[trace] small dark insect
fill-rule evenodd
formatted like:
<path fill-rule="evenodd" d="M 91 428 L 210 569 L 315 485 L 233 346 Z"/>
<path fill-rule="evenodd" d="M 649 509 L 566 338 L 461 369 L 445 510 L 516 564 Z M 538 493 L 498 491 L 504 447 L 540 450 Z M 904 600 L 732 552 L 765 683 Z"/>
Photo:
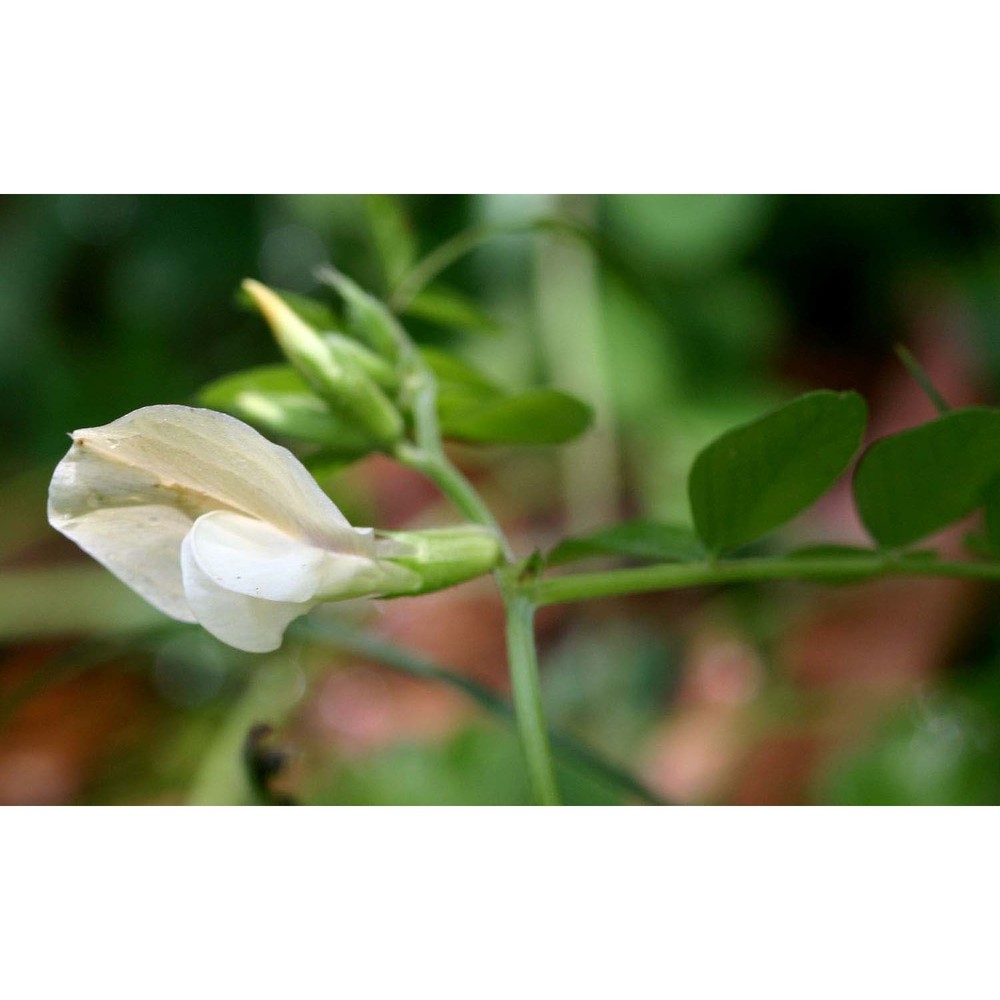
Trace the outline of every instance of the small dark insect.
<path fill-rule="evenodd" d="M 293 796 L 287 793 L 273 788 L 273 780 L 285 771 L 290 761 L 291 755 L 286 749 L 267 744 L 274 733 L 273 727 L 265 723 L 258 723 L 251 727 L 244 743 L 243 758 L 253 787 L 261 803 L 275 805 L 293 805 L 297 804 Z"/>

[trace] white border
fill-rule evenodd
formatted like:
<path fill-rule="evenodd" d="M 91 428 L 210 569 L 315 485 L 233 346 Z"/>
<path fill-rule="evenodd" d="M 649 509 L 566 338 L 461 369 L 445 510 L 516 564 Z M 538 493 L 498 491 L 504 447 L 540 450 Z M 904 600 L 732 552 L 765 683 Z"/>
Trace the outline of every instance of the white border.
<path fill-rule="evenodd" d="M 165 8 L 99 2 L 83 5 L 27 4 L 7 12 L 0 82 L 5 97 L 0 192 L 171 192 L 386 191 L 444 193 L 453 191 L 860 192 L 990 191 L 996 189 L 994 51 L 984 9 L 961 1 L 944 9 L 880 2 L 846 2 L 833 7 L 772 3 L 564 5 L 518 2 L 483 8 L 458 3 L 264 6 L 180 2 Z"/>
<path fill-rule="evenodd" d="M 95 989 L 104 997 L 422 996 L 449 997 L 567 996 L 970 997 L 993 995 L 998 809 L 756 808 L 686 809 L 16 809 L 4 810 L 4 981 L 17 987 L 7 995 L 57 997 Z"/>

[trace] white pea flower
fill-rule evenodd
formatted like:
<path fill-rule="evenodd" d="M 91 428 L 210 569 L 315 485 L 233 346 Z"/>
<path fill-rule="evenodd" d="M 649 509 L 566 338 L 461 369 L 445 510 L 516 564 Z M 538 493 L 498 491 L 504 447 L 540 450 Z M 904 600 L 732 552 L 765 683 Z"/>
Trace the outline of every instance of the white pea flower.
<path fill-rule="evenodd" d="M 237 419 L 218 412 L 177 405 L 154 405 L 134 411 L 105 426 L 74 431 L 72 448 L 57 466 L 49 490 L 48 521 L 163 613 L 183 622 L 197 622 L 224 643 L 249 652 L 267 652 L 279 647 L 287 624 L 323 601 L 419 590 L 421 577 L 412 570 L 379 557 L 400 551 L 400 542 L 376 540 L 371 528 L 353 528 L 296 457 Z"/>

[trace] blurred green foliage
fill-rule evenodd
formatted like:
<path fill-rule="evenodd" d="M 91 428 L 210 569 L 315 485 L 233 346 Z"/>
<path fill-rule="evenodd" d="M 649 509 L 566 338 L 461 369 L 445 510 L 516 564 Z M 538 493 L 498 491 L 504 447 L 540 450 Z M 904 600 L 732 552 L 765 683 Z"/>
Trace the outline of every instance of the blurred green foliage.
<path fill-rule="evenodd" d="M 992 391 L 1000 374 L 1000 200 L 988 197 L 624 196 L 594 198 L 507 196 L 211 196 L 41 196 L 0 198 L 0 490 L 0 631 L 7 642 L 146 626 L 146 608 L 97 568 L 80 562 L 51 571 L 49 561 L 66 559 L 44 524 L 44 486 L 71 429 L 103 424 L 135 408 L 159 402 L 193 402 L 202 385 L 279 358 L 259 320 L 239 305 L 237 289 L 245 276 L 340 308 L 315 279 L 314 268 L 331 262 L 380 296 L 390 297 L 428 254 L 468 227 L 481 227 L 481 237 L 404 306 L 403 321 L 424 346 L 451 351 L 504 387 L 583 378 L 583 357 L 554 365 L 539 300 L 539 241 L 572 240 L 592 253 L 602 380 L 591 399 L 622 472 L 625 516 L 689 524 L 685 479 L 695 455 L 712 437 L 809 387 L 876 392 L 896 340 L 908 338 L 919 303 L 934 296 L 965 313 L 976 356 L 976 374 Z M 979 617 L 969 654 L 941 667 L 940 684 L 905 703 L 859 747 L 844 747 L 813 783 L 817 800 L 841 802 L 1000 802 L 1000 638 Z M 638 755 L 675 704 L 679 665 L 676 622 L 639 610 L 617 628 L 577 623 L 548 648 L 546 686 L 554 717 L 622 761 Z M 91 801 L 141 801 L 192 792 L 214 751 L 230 761 L 256 667 L 229 659 L 210 642 L 177 657 L 158 645 L 139 665 L 162 719 L 133 754 L 119 753 L 84 795 Z M 506 728 L 475 718 L 444 741 L 402 741 L 359 759 L 332 759 L 306 782 L 311 800 L 326 802 L 518 802 L 526 799 L 516 742 Z M 508 497 L 502 518 L 545 521 L 565 498 L 553 495 L 552 453 L 501 451 L 482 460 Z M 770 641 L 786 619 L 771 593 L 741 590 L 755 610 L 742 625 L 767 661 L 760 711 L 799 712 Z M 564 774 L 570 801 L 608 801 L 608 791 Z M 354 482 L 337 479 L 352 510 L 371 503 Z M 564 231 L 531 223 L 554 216 L 569 222 Z"/>

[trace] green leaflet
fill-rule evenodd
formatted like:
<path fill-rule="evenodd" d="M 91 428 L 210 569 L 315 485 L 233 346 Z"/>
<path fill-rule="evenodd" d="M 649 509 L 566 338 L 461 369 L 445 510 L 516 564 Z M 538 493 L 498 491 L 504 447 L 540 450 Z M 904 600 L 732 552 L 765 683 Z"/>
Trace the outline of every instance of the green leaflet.
<path fill-rule="evenodd" d="M 592 415 L 590 408 L 569 394 L 551 388 L 537 388 L 512 393 L 502 388 L 477 369 L 446 352 L 430 348 L 421 348 L 421 354 L 438 381 L 438 413 L 443 436 L 456 440 L 479 444 L 508 444 L 513 445 L 558 444 L 574 439 L 591 425 Z"/>
<path fill-rule="evenodd" d="M 988 483 L 983 492 L 985 532 L 980 551 L 976 554 L 983 554 L 984 549 L 992 557 L 1000 553 L 1000 478 L 995 478 Z M 975 541 L 972 546 L 975 552 Z"/>
<path fill-rule="evenodd" d="M 458 391 L 456 390 L 474 391 L 476 399 L 496 398 L 506 393 L 485 374 L 448 352 L 431 347 L 420 347 L 420 354 L 437 379 L 439 392 Z"/>
<path fill-rule="evenodd" d="M 559 543 L 548 555 L 545 561 L 552 566 L 598 556 L 620 556 L 654 561 L 673 562 L 687 562 L 704 558 L 705 550 L 690 528 L 682 526 L 645 520 L 636 520 L 615 525 L 584 536 L 568 538 Z"/>
<path fill-rule="evenodd" d="M 872 537 L 883 547 L 904 546 L 927 536 L 964 517 L 981 504 L 988 484 L 1000 474 L 1000 410 L 979 407 L 953 411 L 929 422 L 875 442 L 862 456 L 854 476 L 854 494 L 860 517 Z"/>
<path fill-rule="evenodd" d="M 865 427 L 867 411 L 863 399 L 855 392 L 839 393 L 823 390 L 810 392 L 756 420 L 722 434 L 697 456 L 689 478 L 689 497 L 696 531 L 707 548 L 716 554 L 739 547 L 773 531 L 808 507 L 836 482 L 859 447 Z"/>
<path fill-rule="evenodd" d="M 404 311 L 405 316 L 417 318 L 441 327 L 474 333 L 495 334 L 500 333 L 500 326 L 492 317 L 482 310 L 474 300 L 452 289 L 440 286 L 420 291 L 407 305 Z"/>
<path fill-rule="evenodd" d="M 371 451 L 371 443 L 365 435 L 347 426 L 330 412 L 327 406 L 311 389 L 299 373 L 289 364 L 274 364 L 252 368 L 223 377 L 200 389 L 197 399 L 200 405 L 231 414 L 270 434 L 321 445 L 334 455 L 355 457 Z"/>
<path fill-rule="evenodd" d="M 439 378 L 438 410 L 443 434 L 451 439 L 481 444 L 553 444 L 567 441 L 586 430 L 592 417 L 590 409 L 569 395 L 552 389 L 533 389 L 518 393 L 506 393 L 470 366 L 442 352 L 426 350 L 422 354 Z M 272 364 L 227 375 L 199 390 L 198 404 L 232 414 L 270 434 L 324 446 L 326 454 L 336 457 L 358 457 L 371 451 L 372 443 L 366 436 L 337 417 L 290 364 Z"/>
<path fill-rule="evenodd" d="M 362 196 L 361 200 L 368 218 L 373 238 L 388 287 L 393 289 L 413 267 L 417 259 L 416 239 L 409 219 L 400 198 L 393 195 L 376 194 Z"/>
<path fill-rule="evenodd" d="M 466 393 L 446 392 L 439 393 L 439 417 L 443 436 L 456 440 L 480 444 L 535 445 L 565 443 L 580 435 L 590 426 L 592 415 L 590 408 L 570 395 L 554 389 L 539 388 L 477 401 Z"/>

